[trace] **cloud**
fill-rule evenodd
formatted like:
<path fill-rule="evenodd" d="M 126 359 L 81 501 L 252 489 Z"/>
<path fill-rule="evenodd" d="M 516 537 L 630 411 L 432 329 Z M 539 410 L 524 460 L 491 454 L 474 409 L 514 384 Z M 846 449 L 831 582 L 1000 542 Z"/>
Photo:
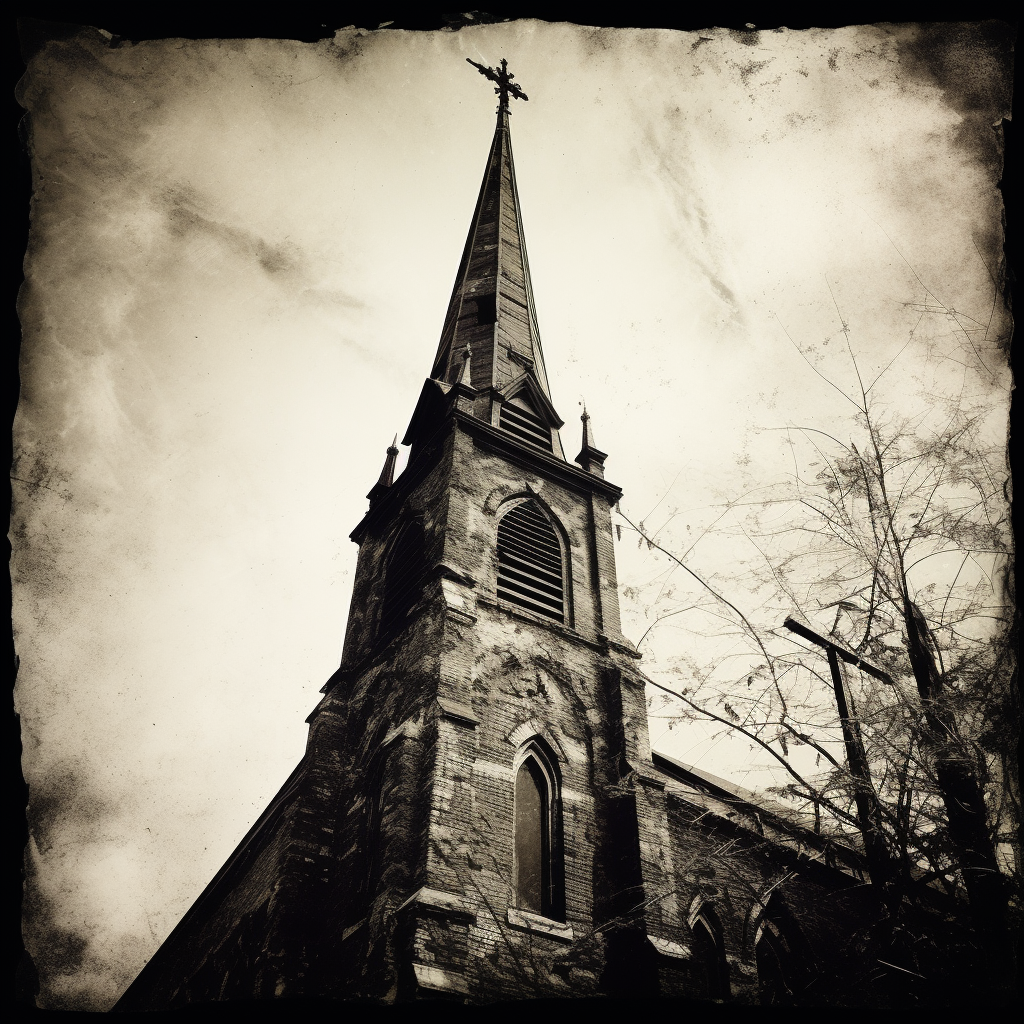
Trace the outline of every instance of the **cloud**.
<path fill-rule="evenodd" d="M 40 854 L 48 854 L 70 828 L 87 840 L 96 840 L 101 833 L 101 824 L 111 812 L 111 803 L 89 783 L 93 772 L 68 758 L 58 757 L 50 762 L 45 773 L 31 786 L 28 815 L 30 833 Z"/>
<path fill-rule="evenodd" d="M 367 305 L 365 301 L 341 289 L 340 288 L 312 287 L 302 288 L 299 294 L 312 305 L 327 308 L 335 308 L 339 307 L 351 310 L 361 310 L 366 309 Z"/>
<path fill-rule="evenodd" d="M 767 67 L 772 63 L 772 59 L 760 61 L 751 61 L 741 65 L 737 65 L 742 83 L 745 87 L 750 85 L 750 79 L 763 69 Z"/>
<path fill-rule="evenodd" d="M 111 969 L 111 957 L 92 948 L 96 930 L 87 909 L 92 895 L 67 872 L 68 857 L 110 841 L 113 821 L 121 815 L 117 807 L 94 785 L 95 768 L 58 753 L 41 772 L 37 764 L 29 789 L 28 820 L 30 841 L 25 862 L 23 925 L 27 949 L 41 981 L 39 1001 L 49 1009 L 106 1009 L 123 973 L 126 980 L 135 964 L 124 970 Z"/>
<path fill-rule="evenodd" d="M 13 527 L 26 772 L 32 785 L 33 862 L 27 918 L 50 1006 L 104 1008 L 216 870 L 287 771 L 324 664 L 334 668 L 347 595 L 325 585 L 351 576 L 355 549 L 344 536 L 360 515 L 393 429 L 406 421 L 435 344 L 482 167 L 494 104 L 457 47 L 519 48 L 530 103 L 515 122 L 520 181 L 549 357 L 579 361 L 552 382 L 563 396 L 584 389 L 616 447 L 611 462 L 631 501 L 651 507 L 673 483 L 700 507 L 714 488 L 735 495 L 734 452 L 764 472 L 748 424 L 818 414 L 798 355 L 759 312 L 770 303 L 800 342 L 837 330 L 823 272 L 855 326 L 901 323 L 878 305 L 915 294 L 916 283 L 881 231 L 886 230 L 944 300 L 982 316 L 972 293 L 961 299 L 943 259 L 964 248 L 951 228 L 968 220 L 987 255 L 998 226 L 970 151 L 948 145 L 967 119 L 992 142 L 986 85 L 973 88 L 954 59 L 930 57 L 924 35 L 874 27 L 825 32 L 621 32 L 527 23 L 446 33 L 338 33 L 335 42 L 164 40 L 113 47 L 93 30 L 44 44 L 19 90 L 30 117 L 35 190 L 27 285 L 20 306 L 25 333 Z M 621 580 L 645 574 L 620 547 Z M 745 358 L 722 358 L 729 345 L 743 345 Z M 764 414 L 767 394 L 778 395 L 776 416 Z"/>
<path fill-rule="evenodd" d="M 959 122 L 951 133 L 951 142 L 968 162 L 983 169 L 985 177 L 994 182 L 1001 177 L 1004 146 L 1001 122 L 1010 118 L 1013 81 L 1013 50 L 1015 31 L 1009 24 L 997 21 L 966 23 L 938 23 L 903 27 L 897 36 L 900 75 L 906 86 L 939 88 L 945 104 L 959 115 Z M 1002 230 L 998 212 L 993 210 L 991 216 L 978 219 L 976 234 L 978 250 L 993 276 L 997 276 L 1002 263 Z"/>
<path fill-rule="evenodd" d="M 299 246 L 289 240 L 271 241 L 255 232 L 220 221 L 204 214 L 203 209 L 209 206 L 195 187 L 187 183 L 175 183 L 160 190 L 155 199 L 166 219 L 167 229 L 171 237 L 185 244 L 192 243 L 191 260 L 198 268 L 215 269 L 220 254 L 255 264 L 271 278 L 300 277 L 306 269 L 307 263 Z"/>

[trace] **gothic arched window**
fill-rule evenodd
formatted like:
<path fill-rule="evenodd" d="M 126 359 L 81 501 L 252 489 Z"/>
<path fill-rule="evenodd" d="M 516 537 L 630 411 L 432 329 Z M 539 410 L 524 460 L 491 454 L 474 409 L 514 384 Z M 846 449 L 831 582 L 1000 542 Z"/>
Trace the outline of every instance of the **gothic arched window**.
<path fill-rule="evenodd" d="M 417 522 L 408 522 L 400 530 L 393 542 L 387 557 L 384 573 L 384 592 L 379 623 L 379 636 L 386 636 L 398 630 L 404 623 L 406 615 L 418 597 L 425 566 L 424 553 L 424 535 L 422 527 Z"/>
<path fill-rule="evenodd" d="M 803 937 L 784 904 L 772 897 L 764 911 L 755 941 L 755 956 L 758 974 L 759 996 L 762 1005 L 795 1005 L 796 993 L 804 987 L 809 959 Z"/>
<path fill-rule="evenodd" d="M 562 551 L 554 526 L 534 501 L 525 501 L 514 506 L 501 518 L 497 533 L 498 572 L 497 593 L 499 598 L 556 621 L 565 623 L 565 610 Z"/>
<path fill-rule="evenodd" d="M 557 779 L 552 768 L 536 747 L 530 747 L 515 772 L 513 876 L 517 907 L 545 917 L 559 919 L 564 917 L 562 894 L 562 867 L 559 852 L 559 833 Z"/>
<path fill-rule="evenodd" d="M 363 866 L 363 877 L 360 881 L 362 890 L 367 898 L 371 897 L 379 879 L 384 861 L 383 856 L 383 832 L 382 825 L 386 794 L 385 789 L 385 756 L 378 756 L 366 776 L 364 819 L 361 839 Z"/>
<path fill-rule="evenodd" d="M 721 927 L 716 915 L 710 908 L 704 907 L 691 923 L 692 950 L 697 971 L 698 996 L 709 999 L 725 999 L 729 997 L 727 965 Z"/>
<path fill-rule="evenodd" d="M 759 1000 L 762 1005 L 794 1005 L 794 996 L 790 982 L 791 969 L 788 945 L 782 936 L 766 923 L 755 945 L 755 954 L 758 978 Z"/>

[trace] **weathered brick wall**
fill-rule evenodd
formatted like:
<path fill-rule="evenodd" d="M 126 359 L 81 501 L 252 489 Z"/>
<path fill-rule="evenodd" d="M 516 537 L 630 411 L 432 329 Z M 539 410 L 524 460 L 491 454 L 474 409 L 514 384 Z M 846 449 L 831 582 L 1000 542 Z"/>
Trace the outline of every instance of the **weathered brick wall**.
<path fill-rule="evenodd" d="M 774 910 L 785 914 L 788 940 L 804 959 L 801 997 L 804 1001 L 828 1003 L 838 977 L 846 969 L 843 948 L 849 938 L 878 919 L 879 909 L 860 872 L 827 867 L 819 848 L 802 842 L 798 833 L 783 834 L 764 825 L 763 819 L 738 811 L 735 806 L 671 781 L 667 785 L 670 842 L 675 854 L 677 898 L 682 911 L 684 953 L 689 954 L 692 935 L 688 922 L 704 906 L 711 908 L 721 924 L 728 965 L 730 998 L 738 1002 L 759 1001 L 755 944 L 757 925 L 770 898 Z M 686 954 L 667 966 L 666 989 L 682 994 L 693 991 L 699 983 L 692 962 Z"/>
<path fill-rule="evenodd" d="M 324 886 L 324 849 L 318 841 L 321 796 L 316 790 L 314 767 L 305 760 L 244 843 L 162 946 L 120 1002 L 118 1009 L 167 1007 L 224 998 L 266 998 L 302 992 L 316 938 L 315 916 L 309 913 L 318 886 Z M 297 942 L 296 921 L 313 922 Z"/>
<path fill-rule="evenodd" d="M 605 635 L 621 643 L 614 593 L 614 566 L 594 564 L 602 543 L 611 562 L 611 525 L 607 501 L 510 467 L 505 460 L 480 448 L 460 429 L 447 434 L 429 470 L 362 542 L 345 663 L 365 662 L 339 682 L 312 720 L 310 750 L 338 741 L 333 731 L 320 737 L 320 719 L 333 714 L 344 717 L 347 749 L 334 826 L 329 915 L 340 923 L 322 945 L 339 947 L 344 976 L 321 985 L 385 998 L 416 982 L 403 967 L 403 959 L 440 973 L 482 998 L 595 992 L 601 983 L 603 935 L 595 935 L 595 878 L 617 897 L 602 902 L 601 913 L 611 916 L 642 889 L 639 836 L 630 788 L 620 791 L 631 760 L 648 757 L 642 687 L 629 657 L 606 646 Z M 513 762 L 524 741 L 540 735 L 559 762 L 566 916 L 573 942 L 511 923 Z M 497 602 L 495 536 L 502 502 L 529 493 L 545 504 L 558 524 L 570 570 L 571 629 Z M 430 564 L 442 561 L 451 571 L 429 583 L 414 623 L 385 649 L 373 652 L 374 610 L 390 524 L 410 512 L 423 518 Z M 366 784 L 383 742 L 396 730 L 387 752 L 380 838 L 386 866 L 371 893 L 361 892 L 352 879 L 365 876 Z M 403 901 L 420 889 L 456 898 L 454 906 L 426 908 L 427 897 L 395 913 Z M 395 752 L 401 751 L 401 777 L 389 783 Z M 623 672 L 630 676 L 626 715 L 621 694 Z M 326 752 L 313 758 L 315 764 L 332 761 Z"/>
<path fill-rule="evenodd" d="M 774 885 L 812 949 L 824 948 L 866 913 L 856 879 L 800 860 L 800 851 L 758 833 L 763 826 L 664 775 L 650 760 L 644 684 L 634 651 L 620 635 L 609 493 L 586 480 L 507 458 L 485 437 L 449 418 L 364 521 L 343 663 L 311 718 L 307 750 L 292 787 L 237 861 L 199 902 L 133 989 L 127 1004 L 159 1006 L 239 994 L 362 997 L 389 1001 L 435 993 L 479 1001 L 544 996 L 687 994 L 695 984 L 688 918 L 701 898 L 713 903 L 723 924 L 733 999 L 752 1002 L 758 997 L 753 942 L 759 899 Z M 517 911 L 513 880 L 513 799 L 517 753 L 537 737 L 557 766 L 561 828 L 553 838 L 564 870 L 562 921 L 548 922 Z M 497 600 L 496 526 L 504 503 L 524 495 L 543 503 L 557 526 L 567 564 L 567 624 L 563 626 Z M 394 527 L 411 516 L 423 523 L 427 571 L 423 591 L 405 627 L 386 641 L 378 637 L 383 568 Z"/>

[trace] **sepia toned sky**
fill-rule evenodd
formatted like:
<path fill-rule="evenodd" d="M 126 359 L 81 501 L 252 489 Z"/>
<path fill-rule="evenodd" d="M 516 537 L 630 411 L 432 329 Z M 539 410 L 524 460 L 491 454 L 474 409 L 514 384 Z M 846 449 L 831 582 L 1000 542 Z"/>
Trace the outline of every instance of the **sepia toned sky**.
<path fill-rule="evenodd" d="M 18 97 L 28 111 L 34 179 L 31 235 L 20 309 L 24 334 L 13 478 L 14 607 L 25 774 L 32 790 L 28 938 L 49 1007 L 107 1009 L 228 856 L 303 753 L 306 717 L 339 661 L 357 548 L 349 539 L 395 432 L 401 438 L 434 353 L 493 131 L 495 96 L 465 58 L 492 65 L 505 56 L 530 101 L 514 105 L 512 135 L 526 238 L 549 378 L 567 452 L 574 452 L 584 396 L 611 480 L 625 489 L 621 509 L 636 521 L 671 506 L 698 532 L 718 503 L 778 469 L 779 450 L 760 428 L 802 422 L 834 430 L 846 414 L 797 351 L 849 327 L 861 362 L 876 372 L 902 352 L 888 379 L 894 396 L 917 387 L 929 357 L 966 367 L 1001 431 L 1007 405 L 1006 318 L 992 284 L 1001 260 L 999 120 L 1010 111 L 1007 26 L 884 26 L 761 32 L 595 29 L 528 21 L 442 32 L 340 30 L 317 44 L 282 40 L 162 40 L 114 45 L 97 29 L 47 43 L 32 59 Z M 664 570 L 627 538 L 617 547 L 626 634 L 637 642 L 653 619 L 641 592 Z M 743 771 L 745 753 L 651 721 L 658 749 L 730 777 Z M 652 678 L 678 654 L 671 633 L 653 629 L 642 646 Z M 731 555 L 723 545 L 692 553 L 699 568 L 717 572 Z"/>

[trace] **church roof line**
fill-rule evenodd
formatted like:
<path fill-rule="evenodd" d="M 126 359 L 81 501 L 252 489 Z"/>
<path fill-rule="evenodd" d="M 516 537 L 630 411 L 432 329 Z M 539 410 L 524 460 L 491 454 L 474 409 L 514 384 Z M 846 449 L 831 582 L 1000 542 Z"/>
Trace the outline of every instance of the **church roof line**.
<path fill-rule="evenodd" d="M 780 803 L 763 794 L 754 792 L 711 773 L 687 764 L 658 751 L 652 751 L 652 765 L 671 779 L 691 787 L 727 805 L 752 813 L 770 824 L 776 834 L 774 842 L 778 843 L 787 834 L 795 840 L 821 850 L 830 849 L 840 858 L 836 863 L 823 866 L 844 870 L 843 860 L 851 862 L 844 867 L 861 871 L 864 865 L 864 855 L 858 844 L 859 836 L 848 834 L 841 835 L 815 832 L 808 819 L 808 815 Z"/>

